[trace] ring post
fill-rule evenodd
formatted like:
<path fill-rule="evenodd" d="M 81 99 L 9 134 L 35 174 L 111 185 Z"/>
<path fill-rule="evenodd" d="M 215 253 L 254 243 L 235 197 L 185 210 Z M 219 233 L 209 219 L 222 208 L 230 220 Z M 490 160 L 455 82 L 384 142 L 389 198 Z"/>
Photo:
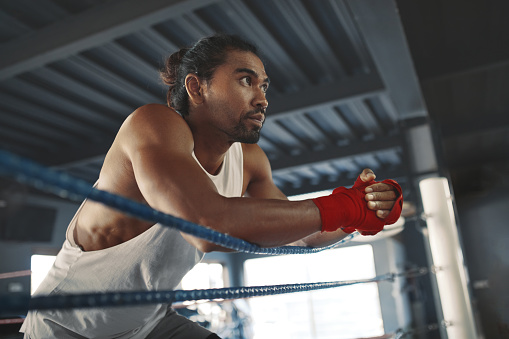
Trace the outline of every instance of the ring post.
<path fill-rule="evenodd" d="M 474 320 L 470 296 L 467 284 L 468 280 L 457 228 L 449 185 L 447 179 L 435 177 L 420 181 L 420 187 L 424 211 L 426 219 L 430 245 L 445 323 L 449 324 L 446 328 L 448 339 L 478 339 Z"/>

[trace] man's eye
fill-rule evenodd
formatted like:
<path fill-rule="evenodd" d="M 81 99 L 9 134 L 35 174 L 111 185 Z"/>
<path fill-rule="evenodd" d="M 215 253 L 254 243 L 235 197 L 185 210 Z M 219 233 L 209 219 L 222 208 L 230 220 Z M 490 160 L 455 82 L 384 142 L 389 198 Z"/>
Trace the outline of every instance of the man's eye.
<path fill-rule="evenodd" d="M 265 84 L 261 86 L 262 91 L 265 93 L 267 92 L 269 86 L 266 84 Z"/>
<path fill-rule="evenodd" d="M 251 85 L 251 78 L 249 77 L 245 77 L 241 79 L 241 83 L 243 83 L 245 85 Z"/>

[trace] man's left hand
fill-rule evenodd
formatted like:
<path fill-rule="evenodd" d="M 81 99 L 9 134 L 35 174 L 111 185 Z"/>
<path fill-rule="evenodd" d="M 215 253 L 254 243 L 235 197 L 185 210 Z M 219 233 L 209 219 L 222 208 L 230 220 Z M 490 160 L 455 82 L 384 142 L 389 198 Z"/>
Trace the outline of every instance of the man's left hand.
<path fill-rule="evenodd" d="M 380 182 L 381 183 L 376 183 L 365 188 L 366 195 L 365 196 L 366 201 L 368 201 L 367 205 L 369 209 L 376 211 L 377 217 L 384 219 L 388 216 L 396 201 L 399 196 L 399 194 L 395 188 L 391 185 Z M 376 176 L 371 169 L 364 169 L 360 176 L 361 180 L 365 182 L 375 180 Z"/>

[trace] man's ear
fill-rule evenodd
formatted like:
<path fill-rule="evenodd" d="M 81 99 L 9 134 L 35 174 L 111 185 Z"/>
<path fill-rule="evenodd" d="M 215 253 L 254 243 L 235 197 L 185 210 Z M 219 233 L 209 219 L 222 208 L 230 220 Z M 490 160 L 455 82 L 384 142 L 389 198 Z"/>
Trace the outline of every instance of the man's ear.
<path fill-rule="evenodd" d="M 185 81 L 185 86 L 191 102 L 195 104 L 201 104 L 203 101 L 203 87 L 199 77 L 195 74 L 190 73 L 186 76 Z"/>

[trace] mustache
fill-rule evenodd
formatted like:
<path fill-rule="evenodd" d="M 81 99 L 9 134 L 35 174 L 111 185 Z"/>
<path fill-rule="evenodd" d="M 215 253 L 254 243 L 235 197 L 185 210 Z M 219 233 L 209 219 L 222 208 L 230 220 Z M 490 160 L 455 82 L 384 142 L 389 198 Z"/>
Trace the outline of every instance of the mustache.
<path fill-rule="evenodd" d="M 256 109 L 249 111 L 246 113 L 246 116 L 250 116 L 256 114 L 261 113 L 265 115 L 266 115 L 266 108 L 264 107 L 257 107 Z"/>

